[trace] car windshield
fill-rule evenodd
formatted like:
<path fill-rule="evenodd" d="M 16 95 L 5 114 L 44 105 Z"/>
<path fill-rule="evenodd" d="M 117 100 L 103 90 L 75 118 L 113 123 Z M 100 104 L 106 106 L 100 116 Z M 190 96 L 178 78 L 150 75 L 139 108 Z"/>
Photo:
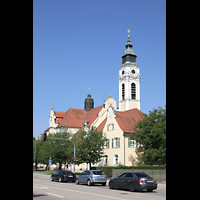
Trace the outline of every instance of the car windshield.
<path fill-rule="evenodd" d="M 92 171 L 94 175 L 103 175 L 105 174 L 101 171 Z"/>
<path fill-rule="evenodd" d="M 65 176 L 67 174 L 73 174 L 73 172 L 69 171 L 64 171 Z"/>

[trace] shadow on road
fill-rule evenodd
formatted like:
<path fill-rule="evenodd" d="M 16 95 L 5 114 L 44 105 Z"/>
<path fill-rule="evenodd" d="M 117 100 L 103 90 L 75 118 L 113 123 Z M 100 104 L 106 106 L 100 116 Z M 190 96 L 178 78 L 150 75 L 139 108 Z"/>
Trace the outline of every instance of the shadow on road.
<path fill-rule="evenodd" d="M 49 195 L 41 194 L 34 194 L 33 192 L 33 198 L 36 197 L 44 196 L 48 196 Z"/>

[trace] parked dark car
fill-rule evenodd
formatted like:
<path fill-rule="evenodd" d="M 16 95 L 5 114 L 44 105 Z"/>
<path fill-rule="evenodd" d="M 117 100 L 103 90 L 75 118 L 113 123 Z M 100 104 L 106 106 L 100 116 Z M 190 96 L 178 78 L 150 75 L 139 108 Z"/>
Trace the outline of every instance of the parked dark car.
<path fill-rule="evenodd" d="M 60 170 L 55 173 L 51 175 L 51 181 L 60 181 L 58 182 L 67 181 L 72 181 L 74 183 L 76 179 L 76 176 L 73 172 L 69 171 Z"/>
<path fill-rule="evenodd" d="M 105 186 L 107 181 L 106 175 L 101 171 L 97 170 L 87 170 L 83 172 L 78 176 L 76 178 L 76 184 L 83 183 L 83 184 L 87 184 L 89 186 L 93 184 L 102 184 L 102 186 Z"/>
<path fill-rule="evenodd" d="M 145 189 L 150 192 L 151 192 L 155 189 L 157 189 L 157 184 L 156 180 L 155 180 L 148 175 L 144 173 L 138 172 L 132 173 L 134 172 L 126 172 L 116 178 L 110 180 L 109 184 L 109 188 L 112 189 L 119 188 L 124 189 L 128 189 L 133 192 L 133 191 L 137 191 Z"/>

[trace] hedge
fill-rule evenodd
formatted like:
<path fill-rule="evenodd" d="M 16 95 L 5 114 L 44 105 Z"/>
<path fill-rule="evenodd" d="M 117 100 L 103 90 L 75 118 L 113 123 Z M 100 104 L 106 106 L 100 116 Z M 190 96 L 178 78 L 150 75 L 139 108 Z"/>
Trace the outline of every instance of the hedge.
<path fill-rule="evenodd" d="M 132 166 L 127 166 L 122 165 L 118 166 L 105 166 L 91 167 L 92 170 L 100 170 L 104 172 L 104 175 L 105 173 L 107 177 L 112 177 L 112 169 L 165 169 L 165 165 L 148 165 Z"/>

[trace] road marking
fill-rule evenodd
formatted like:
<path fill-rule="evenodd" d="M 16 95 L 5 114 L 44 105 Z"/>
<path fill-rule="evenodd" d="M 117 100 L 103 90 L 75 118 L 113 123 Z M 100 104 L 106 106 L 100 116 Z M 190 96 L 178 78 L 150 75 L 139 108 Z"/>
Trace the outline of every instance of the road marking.
<path fill-rule="evenodd" d="M 98 194 L 85 192 L 74 190 L 63 188 L 56 187 L 52 186 L 49 185 L 50 188 L 61 189 L 59 190 L 64 190 L 76 193 L 84 194 L 88 195 L 97 196 L 105 198 L 108 198 L 118 200 L 127 200 L 125 199 L 114 197 L 109 196 L 101 195 Z M 42 185 L 40 186 L 40 187 L 37 188 L 40 188 L 44 186 Z M 66 185 L 64 184 L 57 184 L 60 185 Z M 81 186 L 77 185 L 75 185 L 79 187 Z M 36 187 L 36 188 L 38 187 L 37 186 L 33 186 Z M 37 184 L 38 185 L 39 187 L 39 184 Z"/>
<path fill-rule="evenodd" d="M 114 199 L 119 200 L 127 200 L 125 199 L 119 198 L 108 196 L 102 195 L 91 193 L 74 190 L 61 188 L 55 187 L 50 186 L 52 187 L 50 188 L 53 188 L 63 190 L 70 191 L 71 192 L 83 194 L 95 196 L 106 198 Z"/>
<path fill-rule="evenodd" d="M 48 194 L 62 198 L 65 198 L 62 196 L 58 195 L 46 192 Z"/>
<path fill-rule="evenodd" d="M 39 187 L 45 189 L 50 189 L 47 187 Z"/>
<path fill-rule="evenodd" d="M 43 187 L 39 186 L 32 186 L 34 187 L 42 189 L 48 189 L 50 188 L 46 187 L 41 186 Z"/>

